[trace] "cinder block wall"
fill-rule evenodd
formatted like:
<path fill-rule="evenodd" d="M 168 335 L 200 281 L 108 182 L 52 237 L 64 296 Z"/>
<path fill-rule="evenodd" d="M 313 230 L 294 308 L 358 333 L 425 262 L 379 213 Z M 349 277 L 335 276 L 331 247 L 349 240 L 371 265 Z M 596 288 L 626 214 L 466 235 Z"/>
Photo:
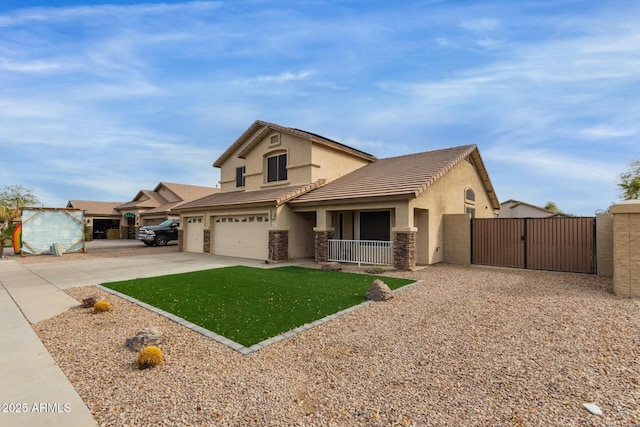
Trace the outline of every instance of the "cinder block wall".
<path fill-rule="evenodd" d="M 636 200 L 622 203 L 611 206 L 610 211 L 614 215 L 613 228 L 613 239 L 614 291 L 616 295 L 625 297 L 636 298 L 640 298 L 640 201 Z"/>
<path fill-rule="evenodd" d="M 443 217 L 443 261 L 447 263 L 459 265 L 470 265 L 471 257 L 471 243 L 470 214 L 445 214 Z"/>
<path fill-rule="evenodd" d="M 596 238 L 597 274 L 599 275 L 611 277 L 613 276 L 613 226 L 614 216 L 610 212 L 596 215 Z"/>

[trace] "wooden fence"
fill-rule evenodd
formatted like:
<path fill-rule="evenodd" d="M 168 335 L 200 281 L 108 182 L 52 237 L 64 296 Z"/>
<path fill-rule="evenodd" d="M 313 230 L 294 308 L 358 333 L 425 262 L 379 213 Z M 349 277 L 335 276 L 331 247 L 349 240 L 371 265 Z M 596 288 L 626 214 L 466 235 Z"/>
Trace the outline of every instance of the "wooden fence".
<path fill-rule="evenodd" d="M 472 219 L 471 224 L 471 250 L 472 264 L 569 272 L 596 273 L 595 217 L 554 217 L 552 218 L 516 218 L 494 219 Z"/>

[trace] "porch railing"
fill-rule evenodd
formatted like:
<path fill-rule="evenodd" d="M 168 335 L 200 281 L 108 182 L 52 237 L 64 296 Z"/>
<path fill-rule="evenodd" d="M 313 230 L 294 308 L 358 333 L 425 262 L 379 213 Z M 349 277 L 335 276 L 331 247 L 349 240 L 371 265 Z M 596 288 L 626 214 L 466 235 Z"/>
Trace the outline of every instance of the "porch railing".
<path fill-rule="evenodd" d="M 340 262 L 364 264 L 389 265 L 393 265 L 393 247 L 391 241 L 355 240 L 346 240 L 328 239 L 328 260 Z"/>

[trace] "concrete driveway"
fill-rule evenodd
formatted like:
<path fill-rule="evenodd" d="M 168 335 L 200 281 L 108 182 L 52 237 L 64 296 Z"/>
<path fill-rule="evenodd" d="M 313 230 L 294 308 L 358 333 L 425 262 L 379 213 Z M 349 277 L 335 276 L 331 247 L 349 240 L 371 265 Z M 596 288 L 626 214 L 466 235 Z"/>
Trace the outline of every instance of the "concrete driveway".
<path fill-rule="evenodd" d="M 92 415 L 32 329 L 31 325 L 78 306 L 78 301 L 66 294 L 63 289 L 137 278 L 158 276 L 237 265 L 271 268 L 275 265 L 265 265 L 262 261 L 181 252 L 157 253 L 140 250 L 141 255 L 133 255 L 75 260 L 50 259 L 46 262 L 22 263 L 8 257 L 0 261 L 0 374 L 3 379 L 3 386 L 0 390 L 0 401 L 8 403 L 19 403 L 20 412 L 0 413 L 0 425 L 27 426 L 89 426 L 96 425 Z M 126 250 L 139 247 L 145 249 L 142 243 L 131 240 L 102 240 L 87 243 L 88 253 Z M 49 412 L 38 411 L 41 405 Z"/>

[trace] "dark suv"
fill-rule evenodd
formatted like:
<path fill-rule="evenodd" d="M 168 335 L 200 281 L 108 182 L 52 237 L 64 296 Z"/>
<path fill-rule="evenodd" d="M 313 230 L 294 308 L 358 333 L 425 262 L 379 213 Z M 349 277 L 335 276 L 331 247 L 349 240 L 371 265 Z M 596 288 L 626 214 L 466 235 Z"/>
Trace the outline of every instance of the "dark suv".
<path fill-rule="evenodd" d="M 150 246 L 154 245 L 159 246 L 163 246 L 172 240 L 178 240 L 178 228 L 180 224 L 179 220 L 168 219 L 158 225 L 152 226 L 144 226 L 139 229 L 138 236 L 138 240 L 142 241 L 146 245 Z"/>

